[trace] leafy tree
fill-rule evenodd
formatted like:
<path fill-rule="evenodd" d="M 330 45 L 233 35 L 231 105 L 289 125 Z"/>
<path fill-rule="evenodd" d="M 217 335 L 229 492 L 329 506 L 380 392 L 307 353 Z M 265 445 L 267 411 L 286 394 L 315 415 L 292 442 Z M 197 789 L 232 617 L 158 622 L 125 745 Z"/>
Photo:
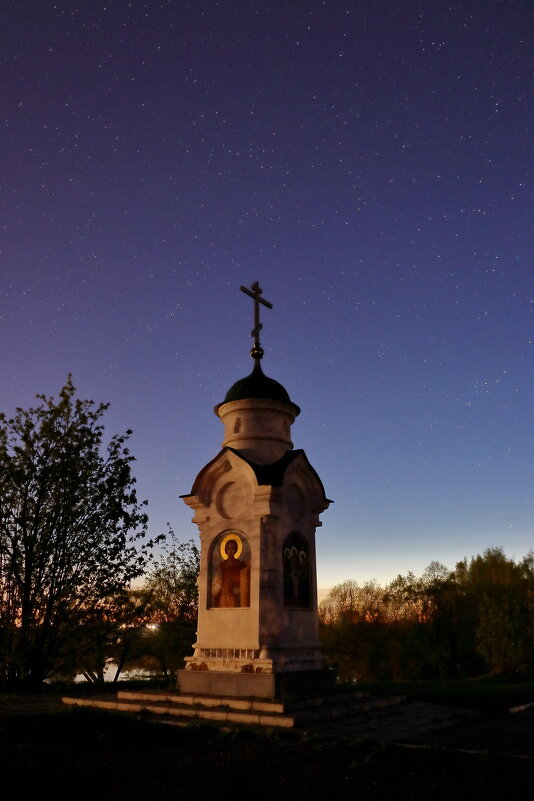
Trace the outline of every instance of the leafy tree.
<path fill-rule="evenodd" d="M 523 609 L 506 596 L 498 601 L 485 595 L 481 604 L 478 625 L 475 632 L 477 647 L 484 660 L 492 673 L 501 673 L 525 668 L 525 662 L 523 629 Z"/>
<path fill-rule="evenodd" d="M 384 589 L 373 580 L 360 585 L 356 581 L 348 580 L 334 587 L 320 605 L 321 639 L 325 653 L 336 666 L 339 677 L 343 680 L 366 680 L 383 674 L 387 669 L 386 647 L 384 643 L 386 612 L 386 606 L 384 602 Z"/>
<path fill-rule="evenodd" d="M 143 589 L 125 591 L 118 600 L 117 609 L 114 619 L 117 626 L 114 633 L 113 648 L 108 653 L 108 660 L 116 666 L 113 681 L 118 681 L 120 675 L 130 661 L 136 657 L 142 649 L 141 641 L 151 618 L 150 598 L 148 593 Z"/>
<path fill-rule="evenodd" d="M 125 589 L 108 600 L 107 608 L 95 610 L 94 617 L 78 630 L 79 647 L 72 649 L 72 677 L 79 674 L 83 675 L 88 682 L 103 683 L 106 677 L 106 669 L 113 666 L 113 676 L 112 681 L 117 682 L 126 665 L 138 655 L 145 628 L 150 621 L 149 599 L 147 593 L 142 590 Z"/>
<path fill-rule="evenodd" d="M 197 582 L 200 565 L 200 554 L 192 539 L 184 543 L 177 542 L 175 532 L 169 527 L 166 541 L 161 550 L 161 557 L 154 560 L 144 582 L 144 588 L 150 595 L 153 621 L 158 622 L 171 622 L 178 619 L 196 624 L 198 609 L 198 591 Z"/>
<path fill-rule="evenodd" d="M 503 548 L 493 547 L 485 550 L 483 554 L 457 564 L 455 574 L 471 612 L 469 617 L 477 652 L 483 659 L 487 669 L 494 673 L 499 673 L 532 668 L 532 591 L 534 575 L 534 561 L 532 551 L 520 563 L 505 556 Z"/>
<path fill-rule="evenodd" d="M 109 405 L 76 398 L 70 375 L 57 400 L 39 394 L 40 406 L 26 410 L 18 408 L 13 419 L 0 414 L 0 674 L 4 680 L 39 683 L 72 662 L 73 652 L 87 648 L 79 632 L 112 612 L 114 597 L 145 571 L 153 542 L 146 540 L 147 516 L 137 498 L 131 467 L 133 459 L 126 446 L 131 431 L 113 437 L 104 445 L 104 429 L 101 420 Z"/>
<path fill-rule="evenodd" d="M 200 561 L 200 554 L 193 540 L 183 543 L 177 542 L 174 532 L 169 527 L 168 538 L 162 549 L 162 556 L 154 561 L 145 581 L 144 590 L 147 594 L 151 620 L 153 625 L 145 632 L 145 654 L 153 658 L 159 666 L 164 676 L 174 679 L 178 668 L 182 666 L 184 657 L 190 654 L 195 635 L 198 611 L 198 590 L 197 583 Z"/>
<path fill-rule="evenodd" d="M 517 563 L 512 559 L 507 558 L 502 548 L 498 547 L 485 549 L 483 554 L 471 558 L 469 562 L 465 559 L 457 564 L 455 570 L 455 579 L 464 589 L 479 597 L 485 594 L 495 598 L 500 596 L 512 587 L 518 588 L 524 576 L 523 564 Z"/>
<path fill-rule="evenodd" d="M 347 580 L 332 588 L 328 594 L 321 602 L 319 606 L 319 612 L 321 620 L 326 624 L 340 623 L 342 620 L 353 621 L 357 613 L 359 602 L 360 586 L 355 580 Z"/>

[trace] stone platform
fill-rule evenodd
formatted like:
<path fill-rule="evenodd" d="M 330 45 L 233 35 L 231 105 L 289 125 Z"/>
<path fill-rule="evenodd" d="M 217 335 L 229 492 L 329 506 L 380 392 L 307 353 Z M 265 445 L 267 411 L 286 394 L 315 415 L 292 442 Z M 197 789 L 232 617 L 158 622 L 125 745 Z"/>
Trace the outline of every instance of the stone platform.
<path fill-rule="evenodd" d="M 286 701 L 268 700 L 218 695 L 192 695 L 161 691 L 138 692 L 121 690 L 116 696 L 62 697 L 62 704 L 88 707 L 115 712 L 134 714 L 170 723 L 201 721 L 240 725 L 252 725 L 268 727 L 289 728 L 304 727 L 321 721 L 334 720 L 396 705 L 406 700 L 401 696 L 374 698 L 363 692 L 335 693 L 331 695 Z"/>

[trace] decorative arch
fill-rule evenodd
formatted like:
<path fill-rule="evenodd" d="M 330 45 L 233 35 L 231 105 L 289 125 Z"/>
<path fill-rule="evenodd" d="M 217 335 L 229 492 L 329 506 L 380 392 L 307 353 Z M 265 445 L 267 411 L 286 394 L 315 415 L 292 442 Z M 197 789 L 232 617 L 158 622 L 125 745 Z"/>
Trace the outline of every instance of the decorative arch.
<path fill-rule="evenodd" d="M 250 566 L 251 558 L 250 547 L 244 534 L 240 531 L 233 529 L 228 529 L 216 536 L 211 546 L 209 554 L 209 583 L 208 608 L 241 608 L 250 606 Z"/>
<path fill-rule="evenodd" d="M 310 559 L 309 546 L 304 536 L 296 531 L 292 531 L 284 540 L 282 553 L 283 563 L 284 593 L 284 604 L 285 608 L 311 609 L 311 594 Z"/>

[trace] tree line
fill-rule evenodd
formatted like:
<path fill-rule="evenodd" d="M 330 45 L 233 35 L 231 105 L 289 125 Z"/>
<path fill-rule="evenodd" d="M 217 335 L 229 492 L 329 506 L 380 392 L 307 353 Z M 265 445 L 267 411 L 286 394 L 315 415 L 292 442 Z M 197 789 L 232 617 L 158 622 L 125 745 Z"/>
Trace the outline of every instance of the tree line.
<path fill-rule="evenodd" d="M 483 675 L 534 671 L 534 551 L 517 561 L 506 556 L 502 548 L 494 547 L 474 557 L 460 561 L 453 570 L 433 561 L 419 578 L 413 574 L 401 575 L 384 587 L 373 581 L 362 584 L 349 580 L 335 586 L 320 605 L 321 633 L 324 651 L 330 662 L 337 667 L 339 676 L 346 681 L 386 681 L 459 678 Z"/>
<path fill-rule="evenodd" d="M 103 421 L 108 405 L 77 399 L 70 375 L 57 400 L 38 394 L 39 405 L 27 410 L 18 408 L 12 418 L 0 413 L 0 686 L 39 685 L 45 680 L 70 679 L 82 674 L 88 681 L 101 682 L 112 664 L 116 682 L 127 668 L 142 667 L 172 681 L 192 647 L 197 627 L 199 553 L 193 541 L 179 543 L 171 529 L 152 539 L 147 536 L 146 501 L 138 501 L 128 442 L 131 431 L 105 439 Z M 496 547 L 449 569 L 434 561 L 418 579 L 411 572 L 382 587 L 375 582 L 346 581 L 334 587 L 320 606 L 320 627 L 324 653 L 343 680 L 389 680 L 460 677 L 502 672 L 534 670 L 534 552 L 515 562 Z"/>

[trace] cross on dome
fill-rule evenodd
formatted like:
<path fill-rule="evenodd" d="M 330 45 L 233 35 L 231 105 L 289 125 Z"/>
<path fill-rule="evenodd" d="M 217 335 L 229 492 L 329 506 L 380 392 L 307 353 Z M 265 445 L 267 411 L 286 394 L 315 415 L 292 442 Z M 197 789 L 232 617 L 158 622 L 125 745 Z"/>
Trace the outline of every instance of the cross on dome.
<path fill-rule="evenodd" d="M 250 352 L 251 357 L 255 360 L 255 364 L 259 364 L 258 360 L 262 358 L 264 354 L 264 350 L 261 346 L 259 336 L 261 329 L 264 327 L 260 321 L 259 306 L 260 303 L 270 309 L 273 308 L 272 304 L 261 296 L 262 290 L 257 280 L 249 289 L 243 286 L 239 287 L 242 291 L 254 300 L 254 327 L 251 332 L 251 335 L 254 339 L 254 344 Z"/>

